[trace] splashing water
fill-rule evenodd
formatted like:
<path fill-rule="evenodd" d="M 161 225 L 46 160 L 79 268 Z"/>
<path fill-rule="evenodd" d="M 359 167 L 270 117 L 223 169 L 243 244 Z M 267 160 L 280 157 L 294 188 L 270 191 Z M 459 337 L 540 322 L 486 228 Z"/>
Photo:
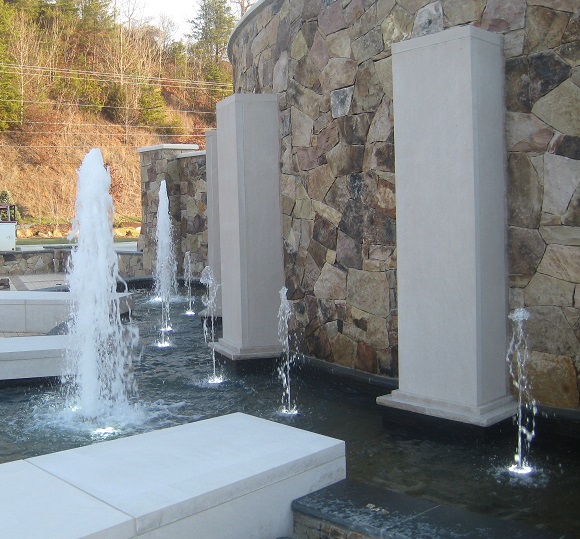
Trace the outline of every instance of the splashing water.
<path fill-rule="evenodd" d="M 177 288 L 176 272 L 177 268 L 176 259 L 173 244 L 173 229 L 169 209 L 169 202 L 165 179 L 160 185 L 157 215 L 156 242 L 156 264 L 154 277 L 155 285 L 154 296 L 161 301 L 160 339 L 156 345 L 160 347 L 165 347 L 170 345 L 168 334 L 172 331 L 170 316 L 170 300 Z"/>
<path fill-rule="evenodd" d="M 127 397 L 137 394 L 132 371 L 132 349 L 138 342 L 138 331 L 131 325 L 122 325 L 120 316 L 119 297 L 116 292 L 118 273 L 118 259 L 114 250 L 112 224 L 114 210 L 112 198 L 109 193 L 110 183 L 110 172 L 105 167 L 100 150 L 94 148 L 86 155 L 78 172 L 78 186 L 73 225 L 69 240 L 78 235 L 77 248 L 72 250 L 67 275 L 73 300 L 71 310 L 72 321 L 69 326 L 70 344 L 66 352 L 66 370 L 63 376 L 63 387 L 65 402 L 65 415 L 80 415 L 84 421 L 125 414 L 130 405 Z"/>
<path fill-rule="evenodd" d="M 184 281 L 187 291 L 188 307 L 184 314 L 191 316 L 195 315 L 195 312 L 193 308 L 192 285 L 193 273 L 192 268 L 191 255 L 190 251 L 186 251 L 184 258 Z"/>
<path fill-rule="evenodd" d="M 282 355 L 277 369 L 278 375 L 282 383 L 283 391 L 281 399 L 282 405 L 279 410 L 281 414 L 294 415 L 298 413 L 297 407 L 292 401 L 290 374 L 291 368 L 294 362 L 294 356 L 290 353 L 289 339 L 288 322 L 291 315 L 291 306 L 286 296 L 287 292 L 287 287 L 282 287 L 279 292 L 280 298 L 280 305 L 278 313 L 278 337 L 283 349 Z"/>
<path fill-rule="evenodd" d="M 514 328 L 506 357 L 509 367 L 512 382 L 518 393 L 518 410 L 517 415 L 518 435 L 516 452 L 514 456 L 515 463 L 509 467 L 509 471 L 518 474 L 530 474 L 533 470 L 526 459 L 533 438 L 535 434 L 535 415 L 537 411 L 536 402 L 531 396 L 529 383 L 526 372 L 526 366 L 529 359 L 529 353 L 526 336 L 523 327 L 524 322 L 531 317 L 527 310 L 520 308 L 513 311 L 508 317 L 514 322 Z"/>
<path fill-rule="evenodd" d="M 219 286 L 216 282 L 211 267 L 207 266 L 203 269 L 200 280 L 200 282 L 207 287 L 207 293 L 203 296 L 202 301 L 206 309 L 206 314 L 203 325 L 205 343 L 209 343 L 211 351 L 213 367 L 213 373 L 208 380 L 209 383 L 218 384 L 224 381 L 222 374 L 218 374 L 216 368 L 216 361 L 214 345 L 215 339 L 214 322 L 216 306 L 215 302 Z M 211 321 L 208 329 L 208 318 Z"/>

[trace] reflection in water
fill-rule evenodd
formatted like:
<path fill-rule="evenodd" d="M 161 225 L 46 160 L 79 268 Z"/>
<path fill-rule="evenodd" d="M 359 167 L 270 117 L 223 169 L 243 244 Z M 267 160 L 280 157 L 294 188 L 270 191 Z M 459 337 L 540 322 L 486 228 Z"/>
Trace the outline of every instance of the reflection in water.
<path fill-rule="evenodd" d="M 300 414 L 292 416 L 279 415 L 280 387 L 274 360 L 270 371 L 239 374 L 231 370 L 222 384 L 207 383 L 214 369 L 209 359 L 210 352 L 204 342 L 202 322 L 198 317 L 181 316 L 174 322 L 173 347 L 162 349 L 152 346 L 158 335 L 155 326 L 161 305 L 149 301 L 147 292 L 137 297 L 134 321 L 140 328 L 141 359 L 134 367 L 143 414 L 139 421 L 129 420 L 100 424 L 96 433 L 94 425 L 62 424 L 53 412 L 59 405 L 59 388 L 45 384 L 28 388 L 2 387 L 0 394 L 0 462 L 88 444 L 94 441 L 166 427 L 239 411 L 341 439 L 346 440 L 348 476 L 374 485 L 504 518 L 515 519 L 569 533 L 572 538 L 580 526 L 577 508 L 580 504 L 580 459 L 574 445 L 553 442 L 543 446 L 537 439 L 533 449 L 534 462 L 541 468 L 530 477 L 518 478 L 504 472 L 513 459 L 513 426 L 505 435 L 484 443 L 469 437 L 452 438 L 434 433 L 421 434 L 407 426 L 382 426 L 383 409 L 375 405 L 374 396 L 347 387 L 335 379 L 313 374 L 297 363 L 293 372 L 292 389 L 300 404 Z M 197 312 L 202 306 L 198 296 L 194 307 Z M 178 308 L 184 307 L 187 301 L 184 295 Z"/>

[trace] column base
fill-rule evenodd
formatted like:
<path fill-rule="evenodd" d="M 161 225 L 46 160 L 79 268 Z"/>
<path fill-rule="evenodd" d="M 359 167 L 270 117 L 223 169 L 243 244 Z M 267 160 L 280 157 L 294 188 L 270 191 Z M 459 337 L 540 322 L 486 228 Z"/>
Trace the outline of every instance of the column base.
<path fill-rule="evenodd" d="M 214 345 L 215 352 L 227 358 L 235 361 L 242 360 L 273 358 L 277 358 L 282 354 L 283 350 L 281 345 L 277 345 L 253 347 L 248 347 L 240 348 L 232 344 L 227 342 L 220 338 Z"/>
<path fill-rule="evenodd" d="M 484 427 L 490 426 L 516 414 L 517 404 L 510 395 L 480 406 L 470 406 L 423 397 L 398 390 L 394 390 L 391 394 L 377 397 L 376 402 L 380 405 L 406 411 Z"/>

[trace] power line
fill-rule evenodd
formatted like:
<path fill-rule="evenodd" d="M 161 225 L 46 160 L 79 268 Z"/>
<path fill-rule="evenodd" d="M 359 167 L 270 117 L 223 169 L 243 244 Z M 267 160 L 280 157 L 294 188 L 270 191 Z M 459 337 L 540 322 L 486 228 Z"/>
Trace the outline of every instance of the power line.
<path fill-rule="evenodd" d="M 123 106 L 116 106 L 100 104 L 81 103 L 58 101 L 42 101 L 13 99 L 0 99 L 0 102 L 10 102 L 24 104 L 49 105 L 54 106 L 72 106 L 86 108 L 95 108 L 108 109 L 123 110 L 130 111 L 128 110 L 148 111 L 157 110 L 165 112 L 188 113 L 201 115 L 205 114 L 214 116 L 215 112 L 201 111 L 195 110 L 167 109 L 163 107 L 148 108 Z"/>
<path fill-rule="evenodd" d="M 146 84 L 156 83 L 161 86 L 165 86 L 169 83 L 173 83 L 177 84 L 179 88 L 206 89 L 231 89 L 232 85 L 229 83 L 224 83 L 208 81 L 184 79 L 168 78 L 145 75 L 138 75 L 108 72 L 102 72 L 86 70 L 79 70 L 38 66 L 32 66 L 21 64 L 16 64 L 0 63 L 0 68 L 9 68 L 13 72 L 20 73 L 25 70 L 39 76 L 53 77 L 56 74 L 64 74 L 70 77 L 86 76 L 87 78 L 96 77 L 103 77 L 102 82 L 114 82 L 118 80 L 127 81 L 131 81 L 131 84 L 137 84 L 141 85 Z"/>
<path fill-rule="evenodd" d="M 72 126 L 91 127 L 116 127 L 125 128 L 125 125 L 110 123 L 97 123 L 63 122 L 55 122 L 10 120 L 4 120 L 5 123 L 15 124 L 36 125 Z M 185 129 L 193 131 L 211 129 L 208 127 L 190 127 L 176 126 L 154 125 L 132 125 L 126 126 L 132 129 L 162 129 L 166 130 L 175 129 Z M 31 131 L 26 131 L 23 133 L 34 133 Z M 48 133 L 58 133 L 60 132 L 55 131 L 54 131 Z"/>

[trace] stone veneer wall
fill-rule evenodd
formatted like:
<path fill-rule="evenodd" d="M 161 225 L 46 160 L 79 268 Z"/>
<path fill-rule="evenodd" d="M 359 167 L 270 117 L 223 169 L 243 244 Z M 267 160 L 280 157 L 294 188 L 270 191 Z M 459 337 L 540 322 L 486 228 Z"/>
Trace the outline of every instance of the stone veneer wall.
<path fill-rule="evenodd" d="M 169 199 L 170 209 L 175 236 L 176 254 L 178 265 L 178 273 L 182 273 L 185 253 L 190 250 L 194 274 L 198 277 L 207 263 L 207 215 L 206 162 L 205 151 L 186 152 L 172 148 L 155 147 L 152 150 L 140 151 L 142 188 L 142 227 L 138 243 L 139 249 L 143 251 L 143 266 L 150 276 L 154 269 L 155 255 L 156 218 L 160 183 L 165 179 Z"/>
<path fill-rule="evenodd" d="M 70 252 L 68 249 L 44 249 L 41 251 L 14 251 L 0 252 L 0 276 L 20 275 L 43 274 L 64 272 L 67 264 Z M 142 263 L 143 259 L 142 253 L 138 252 L 119 252 L 118 259 L 119 275 L 124 278 L 131 277 L 142 277 L 151 274 L 144 271 Z"/>
<path fill-rule="evenodd" d="M 543 404 L 574 408 L 579 405 L 578 378 L 580 359 L 580 5 L 578 0 L 379 0 L 261 0 L 238 25 L 230 41 L 229 54 L 234 67 L 234 91 L 279 94 L 281 126 L 281 174 L 286 280 L 295 309 L 298 338 L 306 353 L 347 366 L 389 376 L 397 376 L 396 189 L 394 157 L 391 43 L 471 23 L 504 35 L 506 66 L 506 137 L 508 153 L 508 249 L 511 308 L 526 306 L 532 316 L 526 327 L 531 348 L 530 375 L 536 396 Z"/>

